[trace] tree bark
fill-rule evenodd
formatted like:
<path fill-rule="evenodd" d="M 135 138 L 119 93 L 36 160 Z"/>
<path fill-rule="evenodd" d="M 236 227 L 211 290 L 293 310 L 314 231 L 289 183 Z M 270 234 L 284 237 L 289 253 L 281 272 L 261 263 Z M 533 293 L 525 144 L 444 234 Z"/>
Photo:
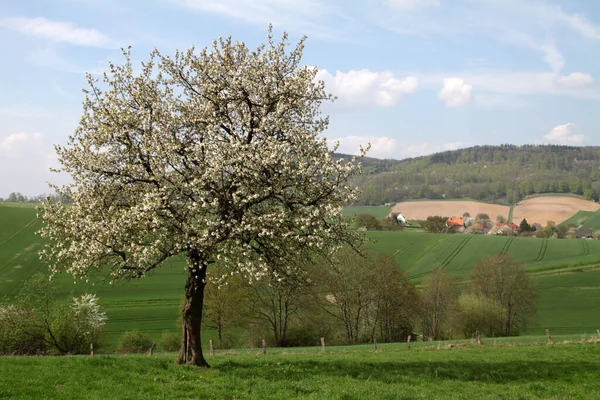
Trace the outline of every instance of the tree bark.
<path fill-rule="evenodd" d="M 203 355 L 201 344 L 201 328 L 203 305 L 204 290 L 206 283 L 206 274 L 207 262 L 196 252 L 192 250 L 189 254 L 189 273 L 185 288 L 185 303 L 182 309 L 182 345 L 176 363 L 208 368 L 210 367 Z"/>

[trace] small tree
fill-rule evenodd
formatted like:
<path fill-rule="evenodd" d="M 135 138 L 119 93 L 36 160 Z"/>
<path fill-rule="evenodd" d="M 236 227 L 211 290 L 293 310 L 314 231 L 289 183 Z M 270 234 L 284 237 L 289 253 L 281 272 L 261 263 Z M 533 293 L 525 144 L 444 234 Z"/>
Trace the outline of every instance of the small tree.
<path fill-rule="evenodd" d="M 381 225 L 384 230 L 393 231 L 400 231 L 404 230 L 404 223 L 396 219 L 389 216 L 387 216 L 382 219 Z"/>
<path fill-rule="evenodd" d="M 321 291 L 323 309 L 340 322 L 344 330 L 346 340 L 351 343 L 357 343 L 365 330 L 365 321 L 373 300 L 374 272 L 372 258 L 362 256 L 351 249 L 343 249 L 336 253 L 330 262 L 323 260 L 324 266 L 320 275 L 318 284 Z"/>
<path fill-rule="evenodd" d="M 429 216 L 423 225 L 426 231 L 432 233 L 438 233 L 445 232 L 447 229 L 446 223 L 448 219 L 447 217 L 437 216 Z"/>
<path fill-rule="evenodd" d="M 364 213 L 354 216 L 354 226 L 357 228 L 364 228 L 368 230 L 381 230 L 382 228 L 381 222 L 373 215 Z"/>
<path fill-rule="evenodd" d="M 526 272 L 525 268 L 517 262 L 504 255 L 496 255 L 481 260 L 476 263 L 471 273 L 471 288 L 473 293 L 479 296 L 483 296 L 494 301 L 502 308 L 504 312 L 500 328 L 504 335 L 509 336 L 517 333 L 528 325 L 535 314 L 537 294 L 535 281 Z"/>
<path fill-rule="evenodd" d="M 248 294 L 247 284 L 245 285 L 240 277 L 231 278 L 225 281 L 220 277 L 215 277 L 215 279 L 209 279 L 205 289 L 205 303 L 203 311 L 203 324 L 207 328 L 216 330 L 220 348 L 225 348 L 229 344 L 227 340 L 230 328 L 241 322 L 245 315 L 244 309 Z"/>
<path fill-rule="evenodd" d="M 452 279 L 447 275 L 444 267 L 440 266 L 433 271 L 426 279 L 423 284 L 423 292 L 421 293 L 422 315 L 422 324 L 424 331 L 424 335 L 431 337 L 435 340 L 439 340 L 442 335 L 442 329 L 445 324 L 449 322 L 455 301 L 452 286 Z"/>
<path fill-rule="evenodd" d="M 41 231 L 48 243 L 42 255 L 52 262 L 52 274 L 65 270 L 81 280 L 98 270 L 106 271 L 109 282 L 142 278 L 173 256 L 182 255 L 187 258 L 185 301 L 181 313 L 183 323 L 181 347 L 177 363 L 208 367 L 202 352 L 200 337 L 207 269 L 217 261 L 253 280 L 268 274 L 270 263 L 307 247 L 325 251 L 344 242 L 358 243 L 361 235 L 348 231 L 342 216 L 342 207 L 358 197 L 349 180 L 361 170 L 356 161 L 335 160 L 322 135 L 329 121 L 319 113 L 320 104 L 333 98 L 325 92 L 323 82 L 314 81 L 318 70 L 301 65 L 304 39 L 289 53 L 286 34 L 278 44 L 269 29 L 268 44 L 252 50 L 230 38 L 215 41 L 211 49 L 179 51 L 172 57 L 163 56 L 156 49 L 137 75 L 128 51 L 123 66 L 111 65 L 101 82 L 89 75 L 83 114 L 78 127 L 65 146 L 56 146 L 61 169 L 71 175 L 74 184 L 57 189 L 58 194 L 73 199 L 69 207 L 46 201 L 42 214 L 45 224 Z"/>
<path fill-rule="evenodd" d="M 462 293 L 458 299 L 459 311 L 459 319 L 458 323 L 466 338 L 473 338 L 478 330 L 488 336 L 502 336 L 504 332 L 502 329 L 504 311 L 500 304 L 494 300 L 487 297 L 469 293 Z"/>
<path fill-rule="evenodd" d="M 293 319 L 303 307 L 312 285 L 311 281 L 306 272 L 310 267 L 300 268 L 310 262 L 307 255 L 306 257 L 294 261 L 290 260 L 281 263 L 277 268 L 278 272 L 270 275 L 253 284 L 249 292 L 249 308 L 251 317 L 263 322 L 267 326 L 269 331 L 273 334 L 274 344 L 280 347 L 288 347 L 288 332 L 293 323 Z"/>
<path fill-rule="evenodd" d="M 521 233 L 519 234 L 526 232 L 531 232 L 531 227 L 525 218 L 521 221 L 518 232 Z"/>

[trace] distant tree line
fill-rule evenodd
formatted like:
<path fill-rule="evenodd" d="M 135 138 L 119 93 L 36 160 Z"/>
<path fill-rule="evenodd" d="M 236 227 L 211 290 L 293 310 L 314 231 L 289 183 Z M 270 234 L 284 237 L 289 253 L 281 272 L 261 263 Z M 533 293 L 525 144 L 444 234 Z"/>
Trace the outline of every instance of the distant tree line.
<path fill-rule="evenodd" d="M 362 161 L 364 173 L 354 179 L 354 183 L 360 188 L 362 193 L 356 204 L 376 205 L 408 199 L 417 199 L 470 198 L 483 201 L 507 204 L 514 204 L 526 196 L 538 193 L 567 193 L 581 195 L 590 200 L 598 201 L 600 196 L 600 171 L 597 167 L 600 162 L 600 146 L 575 147 L 567 146 L 528 145 L 524 146 L 502 145 L 500 146 L 477 146 L 470 148 L 444 152 L 422 157 L 403 160 L 382 160 L 367 158 Z M 344 155 L 336 155 L 342 158 L 349 157 Z"/>
<path fill-rule="evenodd" d="M 39 203 L 44 201 L 49 198 L 52 201 L 60 201 L 64 203 L 70 202 L 70 199 L 64 196 L 61 196 L 57 194 L 41 194 L 36 196 L 30 197 L 26 196 L 19 192 L 11 192 L 6 199 L 0 198 L 0 201 L 12 202 L 25 203 Z"/>

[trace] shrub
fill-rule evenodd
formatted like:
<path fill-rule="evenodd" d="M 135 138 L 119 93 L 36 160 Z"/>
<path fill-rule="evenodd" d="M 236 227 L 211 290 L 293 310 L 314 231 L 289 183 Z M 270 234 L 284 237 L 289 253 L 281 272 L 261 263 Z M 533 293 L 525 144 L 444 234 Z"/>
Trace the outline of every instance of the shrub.
<path fill-rule="evenodd" d="M 68 301 L 56 301 L 55 291 L 46 277 L 39 273 L 29 279 L 16 299 L 16 304 L 0 308 L 0 354 L 27 355 L 51 352 L 62 354 L 77 354 L 89 352 L 90 344 L 98 348 L 101 332 L 106 320 L 105 313 L 101 312 L 95 295 L 86 294 Z"/>
<path fill-rule="evenodd" d="M 151 339 L 145 333 L 135 330 L 133 331 L 128 331 L 123 334 L 120 339 L 119 347 L 118 351 L 122 353 L 143 353 L 147 351 L 151 348 L 153 343 Z"/>
<path fill-rule="evenodd" d="M 78 354 L 89 353 L 91 343 L 95 349 L 100 348 L 100 340 L 102 329 L 107 319 L 105 313 L 101 312 L 95 295 L 91 294 L 85 294 L 79 297 L 73 297 L 70 304 L 64 303 L 58 304 L 53 311 L 50 321 L 50 328 L 52 332 L 52 341 L 54 349 L 61 353 Z"/>
<path fill-rule="evenodd" d="M 33 314 L 31 310 L 13 305 L 9 305 L 4 307 L 0 306 L 0 355 L 33 355 L 43 353 L 48 353 L 50 346 L 44 339 L 44 333 L 41 326 L 36 326 L 33 321 Z"/>
<path fill-rule="evenodd" d="M 179 350 L 181 346 L 181 336 L 175 333 L 171 332 L 164 332 L 159 341 L 160 348 L 166 352 L 174 352 Z"/>

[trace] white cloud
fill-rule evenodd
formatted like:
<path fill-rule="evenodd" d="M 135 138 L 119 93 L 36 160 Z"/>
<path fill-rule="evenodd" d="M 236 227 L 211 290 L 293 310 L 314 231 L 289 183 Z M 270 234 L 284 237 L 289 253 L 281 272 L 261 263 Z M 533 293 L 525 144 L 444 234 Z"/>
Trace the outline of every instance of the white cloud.
<path fill-rule="evenodd" d="M 0 138 L 0 152 L 4 157 L 13 158 L 18 158 L 28 149 L 37 149 L 43 141 L 44 134 L 37 132 L 31 134 L 29 133 L 22 132 L 20 133 L 14 133 L 4 138 Z"/>
<path fill-rule="evenodd" d="M 416 77 L 410 76 L 403 79 L 395 77 L 393 73 L 389 72 L 373 72 L 365 69 L 361 70 L 351 70 L 347 72 L 336 71 L 335 76 L 323 68 L 317 74 L 316 79 L 324 81 L 326 90 L 337 96 L 340 103 L 345 106 L 376 106 L 389 107 L 398 104 L 405 95 L 413 93 L 419 88 L 419 82 Z"/>
<path fill-rule="evenodd" d="M 578 72 L 574 72 L 565 76 L 561 76 L 557 78 L 557 83 L 560 85 L 570 87 L 580 87 L 590 85 L 594 81 L 591 75 L 584 73 Z"/>
<path fill-rule="evenodd" d="M 582 134 L 577 134 L 574 129 L 574 125 L 571 123 L 561 124 L 563 125 L 554 126 L 548 134 L 544 136 L 545 141 L 552 144 L 569 145 L 578 145 L 582 144 L 585 140 L 585 136 Z"/>
<path fill-rule="evenodd" d="M 444 84 L 444 80 L 449 76 L 458 76 L 477 90 L 477 94 L 473 96 L 474 102 L 479 105 L 481 99 L 486 104 L 485 95 L 502 95 L 511 97 L 541 94 L 547 94 L 592 99 L 600 99 L 600 90 L 591 85 L 593 78 L 586 74 L 578 73 L 562 76 L 552 72 L 517 72 L 497 70 L 490 70 L 476 73 L 465 71 L 450 71 L 443 74 L 419 75 L 419 80 L 424 87 L 433 87 Z M 487 102 L 488 106 L 493 102 Z"/>
<path fill-rule="evenodd" d="M 264 27 L 271 23 L 276 27 L 281 27 L 286 31 L 309 35 L 319 39 L 338 41 L 348 41 L 348 37 L 342 33 L 341 29 L 332 27 L 331 20 L 335 18 L 337 22 L 336 26 L 347 22 L 351 19 L 334 8 L 327 2 L 316 0 L 306 0 L 299 2 L 292 0 L 170 0 L 184 7 L 204 13 L 208 13 L 242 21 Z"/>
<path fill-rule="evenodd" d="M 541 55 L 544 62 L 549 65 L 554 72 L 562 71 L 566 62 L 560 47 L 568 40 L 578 40 L 582 37 L 600 41 L 600 26 L 591 22 L 582 15 L 569 13 L 550 1 L 538 0 L 525 1 L 521 0 L 454 0 L 450 2 L 439 3 L 439 7 L 426 13 L 408 13 L 401 9 L 394 13 L 395 7 L 382 7 L 374 14 L 376 22 L 383 27 L 399 34 L 450 36 L 473 36 L 484 37 L 498 42 L 531 50 Z M 388 6 L 393 0 L 388 0 Z M 406 0 L 409 5 L 412 0 Z"/>
<path fill-rule="evenodd" d="M 464 142 L 435 143 L 427 142 L 419 142 L 401 141 L 397 139 L 384 136 L 364 135 L 366 136 L 350 136 L 328 139 L 327 141 L 330 148 L 333 148 L 334 144 L 339 141 L 338 153 L 358 155 L 360 146 L 365 147 L 369 144 L 372 146 L 366 156 L 370 157 L 384 159 L 400 159 L 416 157 L 444 151 L 453 150 L 469 146 L 469 144 Z"/>
<path fill-rule="evenodd" d="M 444 102 L 447 107 L 453 108 L 463 106 L 469 103 L 472 97 L 473 86 L 465 81 L 465 79 L 453 77 L 454 78 L 443 78 L 443 86 L 438 96 L 438 98 Z"/>
<path fill-rule="evenodd" d="M 390 6 L 398 8 L 405 10 L 412 10 L 423 7 L 440 6 L 440 0 L 387 0 L 387 2 Z"/>
<path fill-rule="evenodd" d="M 63 184 L 69 182 L 69 175 L 50 173 L 49 168 L 58 168 L 57 157 L 52 145 L 48 142 L 46 133 L 36 132 L 32 133 L 24 132 L 18 132 L 0 138 L 0 197 L 5 197 L 11 192 L 20 192 L 29 196 L 37 195 L 48 190 L 47 182 L 51 181 L 58 184 Z"/>
<path fill-rule="evenodd" d="M 16 18 L 6 18 L 0 20 L 0 26 L 20 32 L 29 35 L 38 37 L 49 40 L 69 43 L 82 46 L 107 47 L 111 46 L 112 42 L 110 38 L 96 30 L 92 29 L 78 27 L 68 22 L 64 22 L 52 21 L 42 17 L 34 18 Z"/>

